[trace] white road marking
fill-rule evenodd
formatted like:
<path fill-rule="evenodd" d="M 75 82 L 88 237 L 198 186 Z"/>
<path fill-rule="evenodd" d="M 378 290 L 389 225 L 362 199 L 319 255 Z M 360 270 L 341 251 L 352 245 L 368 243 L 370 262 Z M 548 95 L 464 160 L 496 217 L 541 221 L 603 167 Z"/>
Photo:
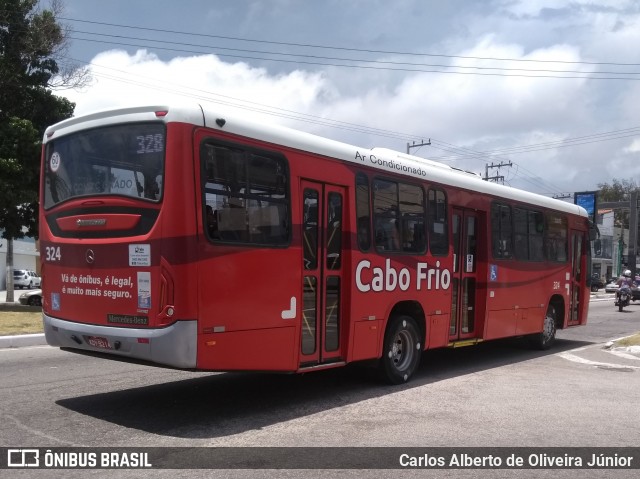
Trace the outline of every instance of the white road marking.
<path fill-rule="evenodd" d="M 607 352 L 616 356 L 626 359 L 636 360 L 640 360 L 640 357 L 634 355 L 623 351 L 613 350 L 604 350 Z"/>
<path fill-rule="evenodd" d="M 620 364 L 602 362 L 594 361 L 589 360 L 568 352 L 558 353 L 558 356 L 570 361 L 596 367 L 614 368 L 635 369 L 640 369 L 640 366 L 636 366 Z"/>
<path fill-rule="evenodd" d="M 34 349 L 42 349 L 51 348 L 51 346 L 47 345 L 41 345 L 39 346 L 24 346 L 16 347 L 0 348 L 0 353 L 5 352 L 14 352 L 27 350 Z"/>
<path fill-rule="evenodd" d="M 2 416 L 14 422 L 16 426 L 25 430 L 32 434 L 37 436 L 54 442 L 71 446 L 79 447 L 83 447 L 83 445 L 63 440 L 47 434 L 32 428 L 22 423 L 16 418 L 12 416 L 8 415 Z"/>

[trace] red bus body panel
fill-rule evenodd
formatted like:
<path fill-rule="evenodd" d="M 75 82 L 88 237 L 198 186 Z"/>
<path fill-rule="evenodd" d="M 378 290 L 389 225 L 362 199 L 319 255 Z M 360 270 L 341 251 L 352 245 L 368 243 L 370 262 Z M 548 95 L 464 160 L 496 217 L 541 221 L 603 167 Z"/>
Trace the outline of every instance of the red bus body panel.
<path fill-rule="evenodd" d="M 355 174 L 362 171 L 370 178 L 391 178 L 415 184 L 433 184 L 429 177 L 420 180 L 288 146 L 194 123 L 167 120 L 166 158 L 162 199 L 154 204 L 130 198 L 98 197 L 73 199 L 41 212 L 40 222 L 45 330 L 49 344 L 109 353 L 178 367 L 212 370 L 304 371 L 308 360 L 301 352 L 304 323 L 305 272 L 303 264 L 302 200 L 307 180 L 317 184 L 320 190 L 344 192 L 342 219 L 342 269 L 339 275 L 339 343 L 334 353 L 326 354 L 325 366 L 381 358 L 386 325 L 394 310 L 412 311 L 420 320 L 424 350 L 462 343 L 541 333 L 548 305 L 553 301 L 564 303 L 562 328 L 587 323 L 588 288 L 573 279 L 573 263 L 498 261 L 491 257 L 489 214 L 494 197 L 447 184 L 436 184 L 446 195 L 450 215 L 453 206 L 476 223 L 473 265 L 474 303 L 460 305 L 474 311 L 475 321 L 468 332 L 456 328 L 451 287 L 455 267 L 453 244 L 446 255 L 416 254 L 385 254 L 360 250 L 357 243 Z M 204 233 L 200 147 L 207 137 L 282 153 L 288 163 L 291 228 L 289 244 L 277 248 L 214 243 Z M 586 217 L 569 216 L 568 230 L 586 234 L 588 226 Z M 132 234 L 144 223 L 150 225 L 145 234 Z M 583 276 L 587 274 L 586 255 L 581 256 Z M 372 287 L 378 280 L 384 286 L 378 292 Z M 84 232 L 83 238 L 73 238 L 74 232 Z"/>

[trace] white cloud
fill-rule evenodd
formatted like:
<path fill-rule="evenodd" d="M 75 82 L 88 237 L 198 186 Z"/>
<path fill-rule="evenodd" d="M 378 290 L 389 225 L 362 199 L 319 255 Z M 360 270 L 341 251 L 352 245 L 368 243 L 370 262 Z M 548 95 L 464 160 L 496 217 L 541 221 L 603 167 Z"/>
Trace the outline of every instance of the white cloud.
<path fill-rule="evenodd" d="M 411 56 L 389 54 L 366 55 L 369 60 L 420 64 L 406 69 L 446 70 L 445 65 L 461 66 L 460 73 L 484 73 L 489 75 L 423 73 L 384 69 L 380 63 L 368 65 L 375 68 L 342 68 L 301 63 L 297 65 L 253 61 L 235 62 L 213 55 L 161 57 L 142 49 L 132 55 L 122 51 L 102 52 L 93 59 L 94 85 L 82 92 L 62 92 L 77 104 L 76 114 L 107 108 L 146 103 L 165 103 L 173 99 L 243 105 L 245 114 L 255 116 L 268 105 L 279 109 L 280 116 L 268 117 L 272 121 L 365 147 L 381 146 L 403 150 L 410 138 L 433 138 L 457 147 L 481 151 L 581 137 L 640 125 L 640 82 L 557 78 L 567 69 L 566 76 L 621 67 L 583 63 L 612 60 L 640 64 L 640 52 L 626 47 L 640 42 L 640 10 L 632 1 L 554 0 L 523 1 L 503 0 L 476 4 L 461 10 L 453 5 L 450 12 L 439 2 L 437 23 L 418 3 L 406 0 L 398 6 L 414 25 L 425 22 L 425 33 L 411 28 L 396 31 L 382 28 L 393 23 L 397 11 L 383 8 L 360 9 L 352 32 L 344 28 L 350 22 L 316 6 L 303 8 L 298 2 L 280 0 L 270 10 L 257 3 L 248 11 L 234 13 L 242 35 L 259 39 L 263 33 L 255 30 L 258 19 L 267 15 L 271 35 L 282 20 L 280 41 L 292 41 L 305 35 L 285 27 L 288 21 L 302 26 L 305 13 L 316 15 L 304 30 L 310 35 L 299 43 L 353 45 L 345 43 L 348 36 L 359 49 L 367 38 L 376 43 L 370 49 L 445 53 L 450 57 Z M 634 153 L 639 144 L 627 139 L 626 147 L 620 142 L 600 142 L 569 148 L 550 146 L 527 154 L 503 153 L 498 157 L 518 164 L 507 174 L 522 187 L 536 191 L 540 189 L 526 180 L 526 171 L 544 178 L 555 190 L 592 189 L 598 183 L 621 174 L 610 166 Z M 395 132 L 389 135 L 358 132 L 351 128 L 338 129 L 312 122 L 300 122 L 288 117 L 294 112 Z M 494 156 L 458 160 L 453 164 L 478 171 Z M 438 149 L 435 144 L 420 150 L 420 156 L 452 158 L 455 152 Z M 226 20 L 232 6 L 207 19 L 214 23 Z M 363 57 L 357 52 L 322 51 L 328 56 Z M 404 46 L 387 46 L 405 35 L 408 39 Z M 442 32 L 437 39 L 427 38 L 426 30 Z M 356 14 L 351 6 L 343 14 Z"/>
<path fill-rule="evenodd" d="M 156 55 L 140 49 L 133 56 L 123 51 L 110 51 L 99 54 L 92 62 L 91 73 L 94 79 L 91 88 L 81 92 L 70 91 L 64 95 L 77 104 L 75 114 L 79 115 L 102 109 L 153 103 L 165 103 L 175 101 L 213 102 L 225 105 L 240 105 L 252 112 L 267 104 L 291 111 L 306 111 L 323 88 L 322 75 L 296 71 L 271 77 L 264 69 L 252 67 L 245 63 L 226 63 L 213 55 L 177 57 L 167 61 L 160 60 Z"/>
<path fill-rule="evenodd" d="M 632 141 L 630 145 L 623 149 L 624 153 L 640 153 L 640 138 Z"/>
<path fill-rule="evenodd" d="M 500 8 L 515 15 L 522 16 L 538 16 L 545 10 L 561 10 L 579 7 L 581 9 L 585 8 L 598 9 L 614 9 L 618 10 L 625 9 L 633 5 L 633 0 L 497 0 L 496 5 Z"/>

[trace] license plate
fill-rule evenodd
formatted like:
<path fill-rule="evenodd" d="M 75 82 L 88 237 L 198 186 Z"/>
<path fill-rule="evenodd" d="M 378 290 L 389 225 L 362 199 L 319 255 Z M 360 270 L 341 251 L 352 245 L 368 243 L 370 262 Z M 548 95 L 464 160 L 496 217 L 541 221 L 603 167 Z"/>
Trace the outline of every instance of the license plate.
<path fill-rule="evenodd" d="M 87 343 L 91 346 L 98 348 L 105 349 L 111 349 L 111 347 L 107 339 L 103 337 L 89 336 L 87 338 L 86 336 Z"/>

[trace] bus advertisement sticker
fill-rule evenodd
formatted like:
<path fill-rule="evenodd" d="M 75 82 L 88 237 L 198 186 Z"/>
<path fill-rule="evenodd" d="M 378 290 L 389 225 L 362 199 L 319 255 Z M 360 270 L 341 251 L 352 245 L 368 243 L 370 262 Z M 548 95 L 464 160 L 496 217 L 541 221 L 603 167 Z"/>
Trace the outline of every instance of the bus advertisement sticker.
<path fill-rule="evenodd" d="M 138 308 L 145 309 L 151 309 L 151 281 L 150 272 L 138 272 L 137 275 L 138 301 Z"/>
<path fill-rule="evenodd" d="M 129 244 L 129 266 L 150 267 L 151 263 L 150 244 Z"/>

